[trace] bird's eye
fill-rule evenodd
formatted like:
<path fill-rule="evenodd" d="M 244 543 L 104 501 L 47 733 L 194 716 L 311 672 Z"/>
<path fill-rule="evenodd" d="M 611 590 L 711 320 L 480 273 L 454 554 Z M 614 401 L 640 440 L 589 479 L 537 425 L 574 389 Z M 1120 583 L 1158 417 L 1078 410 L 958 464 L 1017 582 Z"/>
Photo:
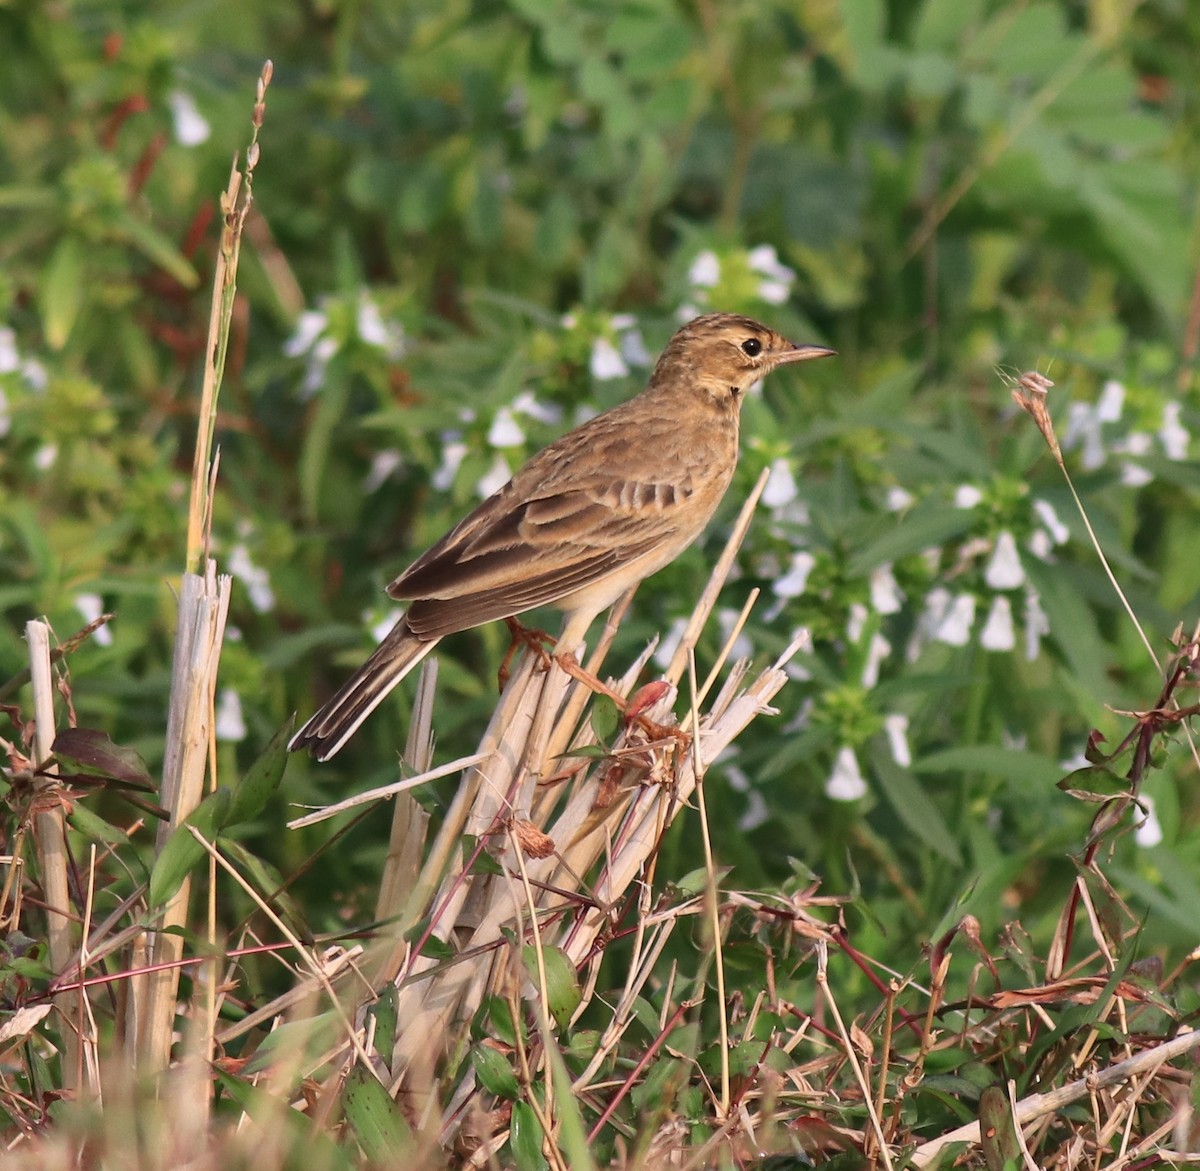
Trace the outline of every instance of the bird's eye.
<path fill-rule="evenodd" d="M 751 357 L 758 356 L 762 351 L 763 347 L 761 341 L 757 338 L 752 337 L 747 339 L 740 345 L 743 352 Z"/>

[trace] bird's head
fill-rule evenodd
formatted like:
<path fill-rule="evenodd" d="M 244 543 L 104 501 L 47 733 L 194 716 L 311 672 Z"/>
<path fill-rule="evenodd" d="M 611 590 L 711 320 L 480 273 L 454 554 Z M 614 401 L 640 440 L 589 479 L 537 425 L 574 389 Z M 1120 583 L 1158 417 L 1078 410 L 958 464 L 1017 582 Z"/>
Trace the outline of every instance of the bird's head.
<path fill-rule="evenodd" d="M 781 365 L 832 355 L 836 351 L 818 345 L 794 343 L 761 323 L 738 314 L 713 313 L 692 319 L 675 333 L 660 357 L 650 381 L 651 389 L 702 391 L 714 404 L 736 412 L 750 386 Z"/>

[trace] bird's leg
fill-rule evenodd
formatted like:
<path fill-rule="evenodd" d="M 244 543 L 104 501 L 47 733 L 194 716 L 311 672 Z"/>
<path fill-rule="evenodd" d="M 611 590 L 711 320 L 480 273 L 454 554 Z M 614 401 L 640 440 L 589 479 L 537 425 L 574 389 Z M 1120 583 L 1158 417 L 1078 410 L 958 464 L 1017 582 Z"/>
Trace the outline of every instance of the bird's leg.
<path fill-rule="evenodd" d="M 546 648 L 555 646 L 556 641 L 554 637 L 543 630 L 526 626 L 513 616 L 504 619 L 510 632 L 511 642 L 498 671 L 499 690 L 503 691 L 509 679 L 512 661 L 518 649 L 523 646 L 536 655 L 543 669 L 547 669 L 552 659 Z"/>
<path fill-rule="evenodd" d="M 659 724 L 642 714 L 664 695 L 668 685 L 664 683 L 651 683 L 641 688 L 627 701 L 592 673 L 586 670 L 570 651 L 553 655 L 555 663 L 566 673 L 597 694 L 605 696 L 614 702 L 623 715 L 627 724 L 638 724 L 651 740 L 671 739 L 677 742 L 682 750 L 686 750 L 692 739 L 691 735 L 676 725 Z"/>

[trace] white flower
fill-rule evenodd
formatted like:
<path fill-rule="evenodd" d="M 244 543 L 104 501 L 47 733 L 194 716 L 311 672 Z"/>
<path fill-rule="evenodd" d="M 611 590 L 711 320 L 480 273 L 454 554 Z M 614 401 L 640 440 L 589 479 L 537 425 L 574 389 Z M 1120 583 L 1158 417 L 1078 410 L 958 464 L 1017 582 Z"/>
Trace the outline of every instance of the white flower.
<path fill-rule="evenodd" d="M 651 366 L 652 358 L 646 347 L 638 326 L 637 319 L 633 314 L 616 314 L 611 317 L 611 326 L 618 333 L 618 344 L 621 356 L 629 365 L 643 367 Z"/>
<path fill-rule="evenodd" d="M 907 737 L 909 719 L 905 714 L 893 713 L 884 717 L 884 726 L 893 759 L 897 765 L 903 768 L 909 767 L 912 762 L 911 752 Z"/>
<path fill-rule="evenodd" d="M 1011 603 L 1007 595 L 996 595 L 993 599 L 986 622 L 980 635 L 980 644 L 987 650 L 1000 652 L 1013 650 L 1015 643 L 1015 635 Z"/>
<path fill-rule="evenodd" d="M 1158 433 L 1159 438 L 1167 458 L 1173 461 L 1182 461 L 1187 459 L 1190 437 L 1190 433 L 1180 421 L 1181 405 L 1178 401 L 1169 401 L 1164 405 L 1162 425 Z"/>
<path fill-rule="evenodd" d="M 715 253 L 710 250 L 703 250 L 693 261 L 688 272 L 689 283 L 694 287 L 714 287 L 720 281 L 720 263 Z"/>
<path fill-rule="evenodd" d="M 503 454 L 497 453 L 494 457 L 491 467 L 476 483 L 476 492 L 482 498 L 489 497 L 502 488 L 511 478 L 511 468 Z"/>
<path fill-rule="evenodd" d="M 20 363 L 19 351 L 17 347 L 15 330 L 10 327 L 0 327 L 0 374 L 11 373 L 19 369 Z"/>
<path fill-rule="evenodd" d="M 878 681 L 880 668 L 884 659 L 891 653 L 892 647 L 889 641 L 877 632 L 871 638 L 861 680 L 862 686 L 867 689 L 874 688 Z"/>
<path fill-rule="evenodd" d="M 400 451 L 396 449 L 385 449 L 376 453 L 372 460 L 371 466 L 364 480 L 363 491 L 368 494 L 377 490 L 403 463 L 403 457 Z"/>
<path fill-rule="evenodd" d="M 58 443 L 47 443 L 39 447 L 34 456 L 34 463 L 37 470 L 45 471 L 53 467 L 57 460 L 59 452 Z"/>
<path fill-rule="evenodd" d="M 905 510 L 915 502 L 915 497 L 902 487 L 894 486 L 888 489 L 885 498 L 885 506 L 889 512 L 897 512 Z"/>
<path fill-rule="evenodd" d="M 1108 380 L 1104 385 L 1099 399 L 1095 408 L 1095 417 L 1099 423 L 1113 423 L 1119 421 L 1122 415 L 1125 396 L 1125 389 L 1122 384 L 1114 380 Z"/>
<path fill-rule="evenodd" d="M 984 574 L 984 579 L 989 588 L 996 590 L 1014 589 L 1023 585 L 1026 579 L 1026 573 L 1021 563 L 1015 539 L 1010 531 L 1004 530 L 997 537 L 991 558 Z"/>
<path fill-rule="evenodd" d="M 971 509 L 977 506 L 983 499 L 983 493 L 978 487 L 968 484 L 963 484 L 956 489 L 954 500 L 955 506 L 960 509 Z"/>
<path fill-rule="evenodd" d="M 555 403 L 543 403 L 530 391 L 523 391 L 514 399 L 511 409 L 514 414 L 522 414 L 546 424 L 557 425 L 562 422 L 562 408 Z"/>
<path fill-rule="evenodd" d="M 976 600 L 973 594 L 961 593 L 954 598 L 941 622 L 934 633 L 934 638 L 950 646 L 964 646 L 968 643 L 975 615 Z"/>
<path fill-rule="evenodd" d="M 1034 510 L 1045 529 L 1056 545 L 1063 545 L 1069 540 L 1070 532 L 1066 525 L 1061 522 L 1056 511 L 1050 503 L 1044 500 L 1035 498 L 1032 503 Z"/>
<path fill-rule="evenodd" d="M 469 449 L 466 443 L 455 437 L 457 433 L 450 432 L 443 435 L 442 458 L 438 468 L 434 472 L 431 478 L 432 485 L 439 491 L 446 491 L 452 486 L 459 468 Z"/>
<path fill-rule="evenodd" d="M 778 457 L 770 464 L 770 476 L 761 498 L 764 505 L 770 508 L 779 508 L 791 502 L 797 495 L 798 491 L 795 479 L 789 461 L 784 457 Z"/>
<path fill-rule="evenodd" d="M 259 613 L 265 613 L 274 609 L 275 599 L 267 571 L 257 566 L 252 562 L 247 547 L 243 542 L 239 542 L 230 549 L 228 561 L 229 572 L 245 584 L 253 608 Z"/>
<path fill-rule="evenodd" d="M 881 615 L 889 615 L 900 611 L 905 595 L 897 584 L 890 562 L 879 566 L 871 572 L 869 582 L 871 605 L 875 612 Z"/>
<path fill-rule="evenodd" d="M 808 578 L 816 563 L 816 557 L 808 551 L 801 551 L 793 554 L 788 571 L 773 583 L 772 590 L 779 597 L 787 598 L 800 596 L 805 590 Z"/>
<path fill-rule="evenodd" d="M 741 614 L 738 610 L 726 607 L 717 609 L 716 616 L 723 644 L 732 632 Z M 753 653 L 753 645 L 744 627 L 734 642 L 729 658 L 735 660 L 752 657 Z"/>
<path fill-rule="evenodd" d="M 297 357 L 311 350 L 328 325 L 328 315 L 322 310 L 305 310 L 299 315 L 292 335 L 284 345 L 283 352 L 287 357 Z"/>
<path fill-rule="evenodd" d="M 375 642 L 381 642 L 394 627 L 403 615 L 404 611 L 400 608 L 392 607 L 383 616 L 374 620 L 369 612 L 363 615 L 371 635 Z"/>
<path fill-rule="evenodd" d="M 495 414 L 487 435 L 487 441 L 490 446 L 497 448 L 503 448 L 519 446 L 525 442 L 525 433 L 514 417 L 512 409 L 508 407 L 501 407 Z"/>
<path fill-rule="evenodd" d="M 673 620 L 657 646 L 653 655 L 654 662 L 663 669 L 667 669 L 681 641 L 687 625 L 687 619 L 681 617 Z"/>
<path fill-rule="evenodd" d="M 790 295 L 792 285 L 796 277 L 795 271 L 780 262 L 775 247 L 769 244 L 758 246 L 750 250 L 747 256 L 749 268 L 766 278 L 759 283 L 757 291 L 759 298 L 769 304 L 775 305 L 784 303 Z"/>
<path fill-rule="evenodd" d="M 1153 481 L 1153 476 L 1151 472 L 1139 465 L 1125 460 L 1122 466 L 1120 481 L 1124 486 L 1132 488 L 1139 488 Z"/>
<path fill-rule="evenodd" d="M 20 370 L 23 378 L 31 389 L 40 392 L 45 390 L 49 380 L 48 374 L 44 366 L 37 359 L 29 358 L 21 361 Z"/>
<path fill-rule="evenodd" d="M 197 146 L 207 141 L 211 134 L 210 125 L 200 113 L 191 95 L 177 88 L 168 95 L 167 100 L 172 116 L 174 133 L 177 142 L 186 147 Z"/>
<path fill-rule="evenodd" d="M 1164 836 L 1161 824 L 1157 816 L 1153 798 L 1143 794 L 1140 799 L 1145 811 L 1144 816 L 1135 827 L 1134 838 L 1136 844 L 1144 848 L 1152 848 L 1160 844 Z M 1134 805 L 1135 812 L 1138 807 Z"/>
<path fill-rule="evenodd" d="M 1048 618 L 1040 605 L 1040 598 L 1035 590 L 1030 589 L 1026 590 L 1024 611 L 1026 644 L 1025 648 L 1027 661 L 1033 661 L 1038 657 L 1040 646 L 1040 639 L 1050 631 Z"/>
<path fill-rule="evenodd" d="M 610 339 L 601 336 L 594 341 L 589 364 L 591 374 L 598 381 L 610 380 L 623 377 L 629 374 L 629 367 Z"/>
<path fill-rule="evenodd" d="M 89 624 L 97 620 L 104 613 L 102 597 L 96 593 L 87 592 L 76 595 L 74 600 L 76 608 L 83 618 L 85 624 Z M 98 646 L 110 646 L 113 642 L 112 632 L 107 624 L 98 628 L 92 635 Z"/>
<path fill-rule="evenodd" d="M 847 802 L 858 800 L 866 795 L 867 789 L 856 755 L 851 748 L 844 746 L 837 753 L 833 769 L 825 785 L 825 793 L 830 799 Z"/>
<path fill-rule="evenodd" d="M 1094 470 L 1102 466 L 1105 460 L 1105 452 L 1099 419 L 1095 408 L 1090 404 L 1079 402 L 1073 402 L 1068 405 L 1067 420 L 1063 435 L 1062 446 L 1069 450 L 1082 444 L 1081 466 L 1086 470 Z"/>
<path fill-rule="evenodd" d="M 847 618 L 846 632 L 848 640 L 855 645 L 859 642 L 864 631 L 869 615 L 868 609 L 860 603 L 855 602 L 850 605 Z"/>
<path fill-rule="evenodd" d="M 231 742 L 240 742 L 246 738 L 247 732 L 240 697 L 236 691 L 231 688 L 222 688 L 219 694 L 216 708 L 214 733 L 217 740 Z"/>

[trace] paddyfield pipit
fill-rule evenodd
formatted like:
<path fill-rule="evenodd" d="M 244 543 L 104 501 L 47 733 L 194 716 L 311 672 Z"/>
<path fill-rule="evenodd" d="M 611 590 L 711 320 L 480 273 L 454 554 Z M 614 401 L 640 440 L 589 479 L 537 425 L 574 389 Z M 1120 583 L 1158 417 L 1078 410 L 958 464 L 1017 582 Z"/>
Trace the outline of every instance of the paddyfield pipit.
<path fill-rule="evenodd" d="M 533 456 L 505 486 L 484 501 L 386 588 L 392 598 L 410 601 L 410 607 L 361 668 L 291 739 L 290 749 L 308 748 L 319 761 L 331 758 L 390 691 L 448 634 L 549 604 L 566 612 L 557 646 L 560 654 L 573 654 L 595 617 L 634 585 L 674 559 L 703 531 L 731 482 L 739 454 L 739 409 L 748 388 L 778 366 L 833 354 L 822 346 L 794 344 L 764 325 L 741 315 L 713 313 L 692 320 L 671 337 L 642 394 L 589 420 Z"/>

